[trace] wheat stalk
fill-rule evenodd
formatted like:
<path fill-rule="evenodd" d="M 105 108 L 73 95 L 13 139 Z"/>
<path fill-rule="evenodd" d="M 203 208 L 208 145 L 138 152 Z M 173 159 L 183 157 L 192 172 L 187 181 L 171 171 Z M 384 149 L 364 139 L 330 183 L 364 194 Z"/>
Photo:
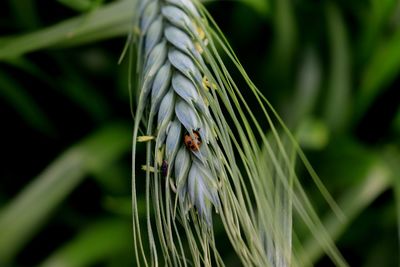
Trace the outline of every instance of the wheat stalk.
<path fill-rule="evenodd" d="M 134 226 L 135 253 L 138 264 L 157 266 L 160 262 L 169 266 L 224 266 L 214 238 L 212 206 L 216 211 L 232 246 L 244 266 L 295 266 L 303 264 L 292 249 L 292 205 L 299 211 L 300 215 L 311 229 L 315 228 L 322 229 L 320 240 L 328 255 L 339 265 L 346 266 L 344 261 L 323 229 L 300 185 L 295 174 L 293 151 L 302 154 L 290 133 L 283 127 L 288 136 L 284 144 L 264 104 L 269 105 L 248 78 L 221 34 L 212 30 L 207 21 L 213 22 L 201 5 L 190 0 L 141 0 L 137 7 L 139 13 L 138 26 L 138 86 L 139 90 L 134 129 L 132 199 Z M 219 44 L 241 73 L 258 100 L 260 108 L 272 132 L 268 139 L 224 65 L 214 41 Z M 142 227 L 138 215 L 136 195 L 136 140 L 146 142 L 146 162 L 143 168 L 146 172 L 147 235 L 148 245 L 144 245 Z M 144 122 L 144 134 L 138 138 L 139 122 Z M 270 107 L 274 116 L 280 121 L 274 110 Z M 257 139 L 263 140 L 261 146 L 257 143 Z M 299 196 L 293 190 L 301 191 Z M 161 249 L 162 258 L 158 257 Z"/>

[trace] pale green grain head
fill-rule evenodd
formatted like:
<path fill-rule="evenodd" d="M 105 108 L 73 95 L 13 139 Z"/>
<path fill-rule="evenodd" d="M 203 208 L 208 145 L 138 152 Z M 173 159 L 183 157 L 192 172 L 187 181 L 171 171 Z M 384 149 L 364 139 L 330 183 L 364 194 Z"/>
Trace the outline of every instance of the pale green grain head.
<path fill-rule="evenodd" d="M 197 2 L 189 0 L 139 0 L 137 7 L 139 35 L 135 38 L 138 52 L 138 94 L 134 129 L 132 198 L 133 212 L 133 227 L 136 259 L 139 265 L 196 266 L 223 266 L 224 262 L 218 251 L 220 244 L 215 241 L 214 228 L 216 221 L 223 226 L 225 234 L 231 246 L 244 266 L 304 266 L 307 260 L 298 258 L 292 243 L 293 230 L 292 211 L 296 211 L 334 262 L 341 267 L 347 265 L 324 230 L 297 178 L 294 163 L 299 156 L 324 196 L 337 214 L 342 215 L 312 169 L 292 136 L 269 103 L 252 84 L 222 35 L 204 8 Z M 139 179 L 146 184 L 146 223 L 139 219 L 136 186 Z M 239 78 L 248 86 L 239 89 L 225 66 L 223 59 L 230 61 L 230 65 L 236 66 Z M 146 159 L 136 159 L 136 142 L 139 136 L 139 127 L 143 137 L 139 141 L 146 141 Z M 241 94 L 251 92 L 257 104 L 250 107 Z M 145 165 L 145 172 L 136 173 L 135 165 Z"/>

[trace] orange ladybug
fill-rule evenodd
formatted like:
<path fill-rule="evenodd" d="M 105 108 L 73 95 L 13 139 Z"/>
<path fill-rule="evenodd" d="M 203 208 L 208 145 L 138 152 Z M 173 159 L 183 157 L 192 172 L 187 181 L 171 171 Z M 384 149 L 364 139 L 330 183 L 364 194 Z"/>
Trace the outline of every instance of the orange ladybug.
<path fill-rule="evenodd" d="M 193 130 L 193 134 L 194 138 L 192 138 L 188 132 L 185 133 L 184 138 L 184 142 L 187 148 L 193 151 L 198 151 L 202 143 L 200 135 L 198 131 L 199 129 L 195 130 Z"/>

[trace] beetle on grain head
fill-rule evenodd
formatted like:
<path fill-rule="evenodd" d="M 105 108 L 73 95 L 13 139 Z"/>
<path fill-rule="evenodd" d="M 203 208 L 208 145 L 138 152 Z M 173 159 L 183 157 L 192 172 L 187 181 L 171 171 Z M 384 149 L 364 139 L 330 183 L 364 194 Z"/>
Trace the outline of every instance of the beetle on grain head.
<path fill-rule="evenodd" d="M 192 151 L 198 151 L 202 143 L 201 137 L 199 133 L 200 128 L 195 130 L 193 130 L 193 139 L 188 132 L 185 133 L 184 138 L 184 142 L 187 148 L 191 150 Z"/>

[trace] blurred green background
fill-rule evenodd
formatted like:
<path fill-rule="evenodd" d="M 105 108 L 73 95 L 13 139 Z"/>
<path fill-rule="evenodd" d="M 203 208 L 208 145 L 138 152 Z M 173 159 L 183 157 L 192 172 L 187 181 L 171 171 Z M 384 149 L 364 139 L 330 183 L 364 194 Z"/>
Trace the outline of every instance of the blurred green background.
<path fill-rule="evenodd" d="M 0 4 L 0 75 L 1 163 L 0 172 L 0 266 L 133 266 L 134 262 L 131 238 L 130 191 L 131 168 L 130 163 L 132 120 L 129 103 L 127 59 L 118 65 L 134 12 L 131 0 L 114 1 L 92 0 L 3 0 Z M 317 172 L 347 216 L 346 222 L 339 222 L 333 217 L 308 178 L 302 181 L 327 228 L 351 266 L 399 266 L 400 177 L 400 0 L 313 1 L 309 0 L 244 0 L 239 1 L 206 1 L 206 5 L 228 39 L 250 77 L 278 110 L 299 141 Z M 304 242 L 304 254 L 318 266 L 332 266 L 314 240 Z M 138 205 L 143 213 L 143 198 L 141 194 Z M 229 260 L 231 252 L 226 250 L 223 254 Z M 139 146 L 139 157 L 144 155 Z M 236 261 L 227 266 L 236 266 Z"/>

